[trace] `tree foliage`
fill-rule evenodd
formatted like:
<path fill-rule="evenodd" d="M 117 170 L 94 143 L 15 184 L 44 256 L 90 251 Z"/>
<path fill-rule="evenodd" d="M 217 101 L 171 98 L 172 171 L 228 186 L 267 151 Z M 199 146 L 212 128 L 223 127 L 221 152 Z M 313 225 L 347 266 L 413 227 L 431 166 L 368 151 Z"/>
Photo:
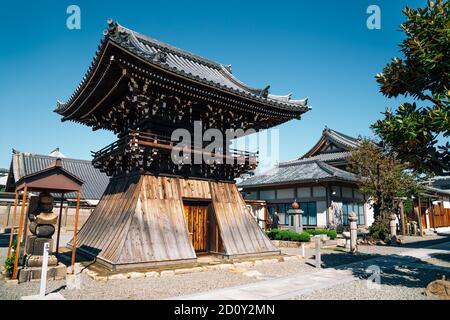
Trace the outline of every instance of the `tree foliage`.
<path fill-rule="evenodd" d="M 403 11 L 406 16 L 406 20 L 401 26 L 406 36 L 400 47 L 405 59 L 395 58 L 384 68 L 382 73 L 377 74 L 376 79 L 380 86 L 380 90 L 386 97 L 410 96 L 419 101 L 423 101 L 424 107 L 418 107 L 416 103 L 403 103 L 394 111 L 388 108 L 384 113 L 384 119 L 378 121 L 371 126 L 374 130 L 396 154 L 398 158 L 407 163 L 418 172 L 440 174 L 450 174 L 450 109 L 449 105 L 450 89 L 450 5 L 448 1 L 437 0 L 435 4 L 430 0 L 425 8 L 412 9 L 407 7 Z"/>
<path fill-rule="evenodd" d="M 386 224 L 390 214 L 398 212 L 399 198 L 410 197 L 422 190 L 418 176 L 393 156 L 371 140 L 367 139 L 363 139 L 360 146 L 352 151 L 348 166 L 349 170 L 358 175 L 359 184 L 359 188 L 361 192 L 367 195 L 372 199 L 373 203 L 375 223 Z"/>

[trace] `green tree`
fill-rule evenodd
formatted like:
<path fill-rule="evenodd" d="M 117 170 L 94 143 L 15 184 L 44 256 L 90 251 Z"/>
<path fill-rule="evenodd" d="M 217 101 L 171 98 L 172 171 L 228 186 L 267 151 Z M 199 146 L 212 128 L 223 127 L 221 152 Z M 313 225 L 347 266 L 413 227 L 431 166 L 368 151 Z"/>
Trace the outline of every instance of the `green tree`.
<path fill-rule="evenodd" d="M 398 214 L 399 209 L 399 203 L 398 199 L 404 197 L 410 197 L 422 190 L 419 177 L 413 171 L 408 169 L 401 161 L 395 158 L 388 152 L 382 148 L 373 141 L 368 139 L 363 139 L 360 146 L 352 151 L 348 166 L 348 170 L 358 175 L 359 188 L 361 192 L 367 195 L 371 198 L 374 210 L 375 226 L 379 226 L 387 229 L 389 217 L 392 213 Z"/>
<path fill-rule="evenodd" d="M 394 111 L 388 108 L 384 113 L 384 119 L 379 120 L 371 126 L 374 130 L 399 158 L 417 171 L 423 173 L 432 173 L 440 175 L 450 174 L 450 109 L 449 105 L 450 89 L 450 5 L 448 1 L 437 0 L 436 3 L 428 0 L 428 7 L 413 9 L 406 7 L 403 11 L 406 16 L 406 21 L 400 26 L 406 36 L 400 47 L 405 59 L 394 58 L 384 69 L 382 73 L 377 74 L 376 79 L 380 86 L 380 90 L 386 97 L 410 96 L 417 101 L 421 101 L 422 107 L 418 107 L 416 103 L 403 103 Z"/>

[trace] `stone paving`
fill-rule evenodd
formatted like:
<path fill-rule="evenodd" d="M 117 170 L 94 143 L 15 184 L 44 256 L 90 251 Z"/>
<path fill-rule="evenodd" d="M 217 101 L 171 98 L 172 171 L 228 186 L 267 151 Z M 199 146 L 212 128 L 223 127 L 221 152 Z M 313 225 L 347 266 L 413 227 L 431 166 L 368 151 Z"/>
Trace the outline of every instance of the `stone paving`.
<path fill-rule="evenodd" d="M 450 274 L 450 269 L 444 267 L 426 263 L 434 254 L 448 254 L 450 251 L 450 242 L 435 244 L 426 248 L 422 248 L 408 249 L 403 246 L 403 251 L 391 256 L 385 255 L 381 255 L 370 259 L 366 259 L 348 264 L 340 266 L 334 269 L 325 269 L 321 271 L 304 274 L 298 274 L 280 279 L 268 280 L 250 284 L 228 288 L 219 289 L 197 294 L 178 297 L 173 297 L 170 299 L 181 299 L 201 300 L 205 299 L 216 300 L 224 299 L 237 300 L 245 299 L 249 300 L 280 299 L 287 299 L 304 295 L 312 292 L 316 290 L 325 289 L 354 282 L 369 276 L 368 268 L 379 268 L 381 272 L 387 275 L 397 272 L 399 268 L 408 271 L 408 267 L 418 269 L 422 272 L 430 272 L 437 275 L 438 271 L 442 274 Z M 406 282 L 404 278 L 398 282 L 399 287 Z"/>

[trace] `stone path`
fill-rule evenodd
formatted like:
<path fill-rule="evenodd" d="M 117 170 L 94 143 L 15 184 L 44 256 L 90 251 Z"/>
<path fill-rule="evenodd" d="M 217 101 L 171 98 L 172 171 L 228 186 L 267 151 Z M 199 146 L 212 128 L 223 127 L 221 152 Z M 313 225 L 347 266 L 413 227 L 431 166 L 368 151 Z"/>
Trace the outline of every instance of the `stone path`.
<path fill-rule="evenodd" d="M 444 242 L 446 243 L 441 243 L 424 248 L 417 248 L 409 250 L 399 253 L 399 255 L 404 256 L 408 256 L 416 258 L 421 260 L 425 260 L 431 258 L 433 254 L 438 254 L 443 252 L 444 251 L 450 252 L 450 242 Z"/>
<path fill-rule="evenodd" d="M 350 270 L 343 270 L 327 269 L 312 273 L 299 274 L 279 279 L 273 279 L 245 285 L 213 290 L 202 293 L 184 296 L 174 297 L 168 299 L 181 300 L 187 299 L 192 300 L 260 300 L 271 299 L 275 300 L 286 299 L 290 297 L 307 293 L 319 289 L 325 288 L 331 285 L 336 285 L 353 281 L 357 279 Z"/>
<path fill-rule="evenodd" d="M 293 297 L 309 293 L 316 290 L 328 288 L 358 280 L 366 268 L 371 265 L 380 265 L 382 269 L 386 270 L 392 268 L 399 264 L 406 263 L 417 263 L 417 259 L 422 261 L 430 258 L 432 254 L 442 252 L 450 252 L 450 242 L 433 245 L 429 247 L 405 250 L 396 256 L 387 256 L 375 258 L 338 267 L 335 269 L 330 268 L 311 273 L 302 273 L 286 277 L 262 281 L 244 285 L 213 290 L 197 294 L 174 297 L 168 299 L 181 300 L 187 299 L 192 300 L 264 300 L 268 299 L 273 300 L 287 299 Z M 433 269 L 440 267 L 426 265 L 421 267 Z M 355 270 L 359 269 L 359 274 Z"/>

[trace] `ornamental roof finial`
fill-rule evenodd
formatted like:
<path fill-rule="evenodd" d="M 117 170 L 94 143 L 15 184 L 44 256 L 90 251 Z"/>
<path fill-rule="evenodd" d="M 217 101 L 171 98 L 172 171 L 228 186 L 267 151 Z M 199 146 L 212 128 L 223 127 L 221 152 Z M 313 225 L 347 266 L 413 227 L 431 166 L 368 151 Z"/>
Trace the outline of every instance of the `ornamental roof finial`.
<path fill-rule="evenodd" d="M 112 33 L 116 31 L 118 26 L 118 23 L 116 22 L 111 18 L 110 17 L 107 21 L 108 27 L 103 33 L 105 36 L 110 33 Z"/>

